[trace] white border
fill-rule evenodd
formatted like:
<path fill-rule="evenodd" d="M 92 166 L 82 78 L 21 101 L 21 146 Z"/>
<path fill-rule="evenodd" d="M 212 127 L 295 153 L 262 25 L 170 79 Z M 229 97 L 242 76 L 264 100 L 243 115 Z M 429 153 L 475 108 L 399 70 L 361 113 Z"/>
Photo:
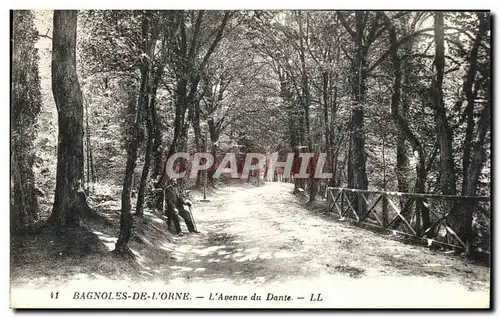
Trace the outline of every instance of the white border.
<path fill-rule="evenodd" d="M 126 0 L 116 1 L 88 0 L 84 2 L 18 0 L 14 2 L 2 1 L 0 5 L 2 9 L 0 15 L 2 30 L 0 43 L 6 44 L 1 51 L 2 82 L 1 91 L 6 103 L 1 107 L 0 124 L 0 144 L 5 153 L 0 159 L 0 201 L 3 208 L 1 212 L 3 218 L 0 245 L 2 255 L 7 256 L 6 261 L 2 262 L 1 269 L 2 273 L 1 302 L 1 317 L 11 317 L 15 313 L 9 309 L 9 227 L 8 223 L 9 199 L 9 160 L 7 155 L 10 151 L 10 145 L 9 98 L 10 94 L 9 47 L 9 9 L 51 9 L 55 8 L 74 9 L 148 9 L 259 9 L 373 9 L 414 10 L 476 10 L 491 9 L 493 13 L 497 12 L 498 2 L 479 0 L 474 1 L 456 0 L 451 1 L 421 0 L 413 2 L 401 1 L 348 1 L 342 2 L 329 0 L 285 1 L 254 0 L 246 2 L 232 1 L 202 1 L 198 0 L 168 1 L 148 1 Z M 324 314 L 340 316 L 362 315 L 366 312 L 350 313 L 346 312 L 323 312 Z M 427 316 L 455 315 L 455 312 L 423 312 Z M 273 312 L 269 313 L 253 312 L 259 316 L 282 315 L 287 315 L 291 312 Z M 135 314 L 142 314 L 142 312 L 120 312 L 111 314 L 129 317 Z M 181 312 L 155 312 L 160 315 L 176 315 Z M 495 229 L 499 229 L 500 216 L 495 216 Z M 495 122 L 499 122 L 500 110 L 494 111 Z M 498 306 L 498 287 L 492 302 Z M 238 315 L 239 312 L 222 313 L 216 312 L 212 314 Z M 495 34 L 493 41 L 497 42 L 498 36 L 498 29 L 494 28 Z M 104 313 L 88 312 L 95 317 L 102 316 Z M 84 315 L 84 312 L 72 312 L 71 315 L 78 316 Z M 52 312 L 38 313 L 48 317 L 53 316 Z M 190 312 L 182 314 L 189 316 L 207 313 L 194 313 Z M 495 133 L 495 140 L 494 149 L 498 146 L 499 141 Z M 300 312 L 299 316 L 308 316 L 309 312 Z M 495 91 L 498 91 L 498 82 L 495 77 Z M 495 181 L 500 173 L 495 169 Z M 496 152 L 494 158 L 496 163 L 499 156 Z M 16 313 L 22 316 L 30 312 Z M 386 312 L 379 312 L 378 315 L 386 315 Z M 403 313 L 412 316 L 417 313 Z M 499 128 L 494 128 L 494 132 L 499 132 Z M 497 246 L 497 238 L 494 245 Z M 499 273 L 495 272 L 497 278 Z"/>
<path fill-rule="evenodd" d="M 411 10 L 454 10 L 461 9 L 465 10 L 476 9 L 490 9 L 493 5 L 493 1 L 473 1 L 459 0 L 449 1 L 421 0 L 413 2 L 401 1 L 370 1 L 366 0 L 356 1 L 310 0 L 296 1 L 276 0 L 272 1 L 266 0 L 238 1 L 222 0 L 211 1 L 193 0 L 171 1 L 153 1 L 149 0 L 145 1 L 129 0 L 115 1 L 91 0 L 83 2 L 40 1 L 20 0 L 12 3 L 11 9 L 47 9 L 51 8 L 66 9 L 140 9 L 203 9 L 333 9 L 340 10 L 359 9 L 372 10 L 376 9 Z"/>

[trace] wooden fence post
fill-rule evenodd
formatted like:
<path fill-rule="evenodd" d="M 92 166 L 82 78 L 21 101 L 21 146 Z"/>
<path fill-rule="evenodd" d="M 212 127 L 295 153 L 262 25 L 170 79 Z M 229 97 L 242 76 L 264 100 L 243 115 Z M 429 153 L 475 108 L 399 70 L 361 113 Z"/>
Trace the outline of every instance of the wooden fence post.
<path fill-rule="evenodd" d="M 339 214 L 340 214 L 339 217 L 342 217 L 344 209 L 344 193 L 343 189 L 340 190 L 341 202 L 341 210 Z"/>
<path fill-rule="evenodd" d="M 382 193 L 382 218 L 383 228 L 387 228 L 388 222 L 388 204 L 387 200 L 386 193 Z"/>

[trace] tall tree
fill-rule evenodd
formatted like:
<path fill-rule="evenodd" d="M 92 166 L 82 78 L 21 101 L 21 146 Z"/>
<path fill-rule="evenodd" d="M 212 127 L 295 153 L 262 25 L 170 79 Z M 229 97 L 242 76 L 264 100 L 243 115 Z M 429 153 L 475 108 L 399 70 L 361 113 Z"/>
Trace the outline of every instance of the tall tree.
<path fill-rule="evenodd" d="M 474 105 L 478 90 L 473 88 L 477 77 L 479 53 L 481 45 L 489 28 L 489 16 L 484 13 L 478 13 L 477 16 L 479 22 L 478 31 L 474 40 L 469 56 L 469 65 L 463 83 L 462 92 L 459 97 L 457 104 L 461 106 L 464 100 L 466 101 L 466 106 L 464 114 L 466 118 L 466 133 L 464 143 L 464 147 L 462 163 L 462 195 L 466 195 L 469 191 L 468 187 L 469 179 L 468 175 L 469 171 L 474 134 L 475 123 L 474 118 Z"/>
<path fill-rule="evenodd" d="M 82 185 L 84 166 L 83 138 L 84 134 L 83 111 L 83 103 L 82 94 L 76 71 L 76 46 L 77 24 L 77 10 L 55 10 L 53 19 L 52 56 L 52 89 L 58 113 L 58 144 L 57 167 L 55 198 L 51 217 L 49 219 L 49 223 L 55 222 L 56 226 L 59 230 L 69 227 L 74 227 L 80 224 L 85 212 L 89 210 L 83 190 Z"/>
<path fill-rule="evenodd" d="M 38 37 L 38 33 L 34 26 L 34 14 L 30 11 L 17 11 L 12 11 L 13 26 L 12 47 L 12 89 L 11 112 L 11 133 L 12 141 L 11 146 L 12 186 L 11 229 L 13 233 L 31 228 L 38 218 L 38 205 L 35 188 L 35 177 L 33 169 L 35 158 L 33 143 L 36 132 L 36 121 L 41 109 L 41 103 L 40 80 L 38 72 L 39 53 L 35 46 Z"/>
<path fill-rule="evenodd" d="M 487 158 L 486 153 L 488 145 L 486 141 L 491 122 L 490 71 L 490 49 L 483 43 L 488 43 L 488 33 L 490 25 L 490 16 L 485 13 L 477 13 L 477 31 L 472 41 L 472 46 L 466 57 L 470 61 L 463 79 L 462 88 L 455 106 L 460 107 L 465 100 L 466 106 L 462 115 L 462 120 L 466 122 L 462 161 L 462 182 L 461 195 L 472 197 L 477 195 L 480 175 Z M 468 199 L 459 201 L 452 220 L 460 234 L 465 238 L 467 252 L 471 252 L 473 236 L 473 220 L 477 207 L 477 201 Z M 477 117 L 479 117 L 476 125 L 475 116 L 478 95 L 483 98 L 483 106 Z M 481 63 L 482 58 L 485 62 Z"/>
<path fill-rule="evenodd" d="M 426 154 L 425 149 L 418 137 L 412 130 L 407 119 L 407 109 L 401 109 L 402 89 L 402 81 L 403 77 L 407 79 L 409 75 L 409 65 L 405 65 L 405 74 L 403 74 L 403 70 L 401 58 L 399 52 L 400 45 L 398 39 L 395 25 L 386 14 L 385 18 L 388 24 L 388 26 L 392 67 L 394 72 L 394 78 L 392 87 L 391 106 L 391 115 L 398 129 L 398 135 L 396 149 L 396 155 L 397 159 L 396 168 L 396 172 L 398 184 L 398 191 L 404 192 L 408 192 L 407 172 L 408 160 L 406 152 L 406 148 L 405 141 L 408 140 L 414 151 L 417 155 L 416 176 L 415 189 L 417 193 L 425 193 L 425 187 L 427 175 L 426 166 Z M 426 228 L 430 225 L 429 211 L 422 201 L 417 201 L 417 215 L 421 215 L 422 219 L 423 227 Z M 410 44 L 405 44 L 402 49 L 406 54 L 411 50 Z M 406 218 L 411 214 L 411 210 L 409 209 L 403 214 Z M 407 97 L 403 101 L 408 102 Z M 402 200 L 401 204 L 403 207 L 404 203 Z"/>
<path fill-rule="evenodd" d="M 156 132 L 159 128 L 157 124 L 156 107 L 156 97 L 158 88 L 165 66 L 167 53 L 166 55 L 165 40 L 166 32 L 162 32 L 164 19 L 164 13 L 155 16 L 149 11 L 147 15 L 150 25 L 150 31 L 143 34 L 145 43 L 144 49 L 146 54 L 141 67 L 141 73 L 142 83 L 146 86 L 141 88 L 141 94 L 139 95 L 142 99 L 142 105 L 139 111 L 142 111 L 145 118 L 147 133 L 145 157 L 137 196 L 136 213 L 139 217 L 143 215 L 143 208 L 147 183 L 153 154 L 153 148 L 155 139 L 161 139 L 161 135 Z M 160 53 L 160 57 L 156 60 L 155 53 L 156 44 L 161 34 L 163 34 L 161 42 Z"/>
<path fill-rule="evenodd" d="M 306 63 L 306 45 L 309 41 L 308 33 L 304 31 L 305 25 L 302 13 L 300 11 L 298 16 L 299 30 L 299 53 L 302 77 L 303 102 L 305 122 L 305 129 L 309 153 L 310 152 L 318 153 L 319 149 L 319 144 L 313 144 L 311 133 L 311 117 L 310 113 L 311 103 L 311 90 L 309 70 Z M 314 158 L 310 165 L 309 172 L 310 176 L 309 181 L 309 203 L 313 202 L 316 198 L 318 191 L 318 187 L 317 180 L 314 178 L 315 170 Z"/>
<path fill-rule="evenodd" d="M 443 82 L 445 67 L 444 25 L 444 17 L 442 12 L 438 12 L 434 14 L 434 39 L 435 49 L 434 68 L 435 72 L 431 84 L 430 90 L 434 111 L 436 130 L 438 139 L 440 159 L 440 187 L 442 194 L 452 195 L 456 194 L 456 184 L 455 167 L 452 150 L 453 133 L 449 126 L 446 109 L 443 96 Z"/>
<path fill-rule="evenodd" d="M 116 251 L 122 253 L 128 251 L 127 244 L 130 238 L 133 223 L 131 200 L 134 173 L 137 164 L 138 152 L 139 147 L 143 140 L 144 136 L 143 125 L 144 119 L 144 115 L 148 108 L 150 92 L 150 83 L 151 62 L 156 42 L 156 36 L 150 38 L 152 15 L 150 11 L 144 11 L 142 17 L 142 36 L 140 74 L 141 74 L 139 92 L 134 114 L 134 121 L 131 133 L 131 137 L 127 146 L 127 159 L 121 199 L 121 208 L 120 231 L 119 237 L 115 247 Z"/>
<path fill-rule="evenodd" d="M 343 13 L 338 13 L 340 21 L 354 42 L 353 56 L 350 58 L 351 62 L 350 79 L 352 101 L 351 122 L 352 145 L 350 151 L 352 155 L 352 178 L 348 183 L 348 187 L 367 190 L 368 186 L 368 179 L 366 169 L 366 160 L 364 122 L 364 104 L 366 101 L 366 81 L 369 73 L 368 56 L 370 48 L 385 29 L 386 27 L 381 21 L 382 14 L 378 12 L 374 13 L 361 11 L 356 11 L 350 24 Z M 366 207 L 365 201 L 359 201 L 358 214 L 364 215 Z"/>

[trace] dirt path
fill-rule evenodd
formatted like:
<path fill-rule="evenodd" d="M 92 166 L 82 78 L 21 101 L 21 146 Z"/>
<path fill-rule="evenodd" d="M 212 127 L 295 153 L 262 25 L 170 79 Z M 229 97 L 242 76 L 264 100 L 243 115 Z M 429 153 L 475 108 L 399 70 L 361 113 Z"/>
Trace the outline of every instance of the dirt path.
<path fill-rule="evenodd" d="M 289 284 L 296 282 L 300 286 L 304 284 L 331 286 L 331 292 L 338 294 L 348 303 L 380 306 L 389 305 L 436 305 L 445 304 L 460 306 L 487 306 L 489 298 L 489 268 L 467 263 L 455 257 L 432 251 L 424 247 L 407 245 L 372 232 L 351 226 L 314 213 L 304 208 L 297 198 L 291 194 L 292 185 L 283 183 L 268 183 L 260 187 L 243 186 L 227 187 L 210 196 L 212 201 L 208 203 L 197 203 L 195 213 L 197 224 L 203 235 L 186 235 L 175 250 L 174 256 L 177 261 L 170 267 L 177 270 L 172 274 L 177 278 L 192 282 L 203 281 L 230 282 L 238 284 L 253 284 L 259 286 Z"/>
<path fill-rule="evenodd" d="M 19 277 L 31 277 L 18 280 L 11 290 L 12 299 L 21 307 L 26 300 L 31 306 L 62 307 L 199 307 L 203 308 L 246 307 L 317 307 L 326 308 L 381 307 L 385 308 L 404 307 L 489 307 L 489 268 L 468 263 L 458 258 L 417 246 L 404 244 L 381 235 L 349 225 L 305 208 L 298 198 L 291 194 L 293 185 L 283 183 L 268 183 L 259 187 L 246 184 L 239 184 L 221 188 L 209 193 L 210 202 L 199 202 L 201 193 L 193 193 L 195 219 L 201 234 L 187 234 L 182 237 L 166 238 L 164 230 L 165 220 L 150 213 L 149 219 L 135 220 L 147 228 L 141 243 L 133 241 L 129 244 L 139 257 L 141 278 L 123 274 L 111 275 L 112 271 L 120 273 L 121 261 L 104 256 L 102 260 L 83 258 L 78 265 L 80 270 L 76 271 L 76 262 L 71 259 L 56 261 L 53 266 L 37 261 L 38 256 L 17 270 Z M 132 300 L 116 301 L 95 300 L 82 302 L 74 299 L 74 291 L 126 291 L 130 293 L 147 291 L 166 292 L 188 292 L 190 299 L 171 302 L 148 301 L 136 302 Z M 262 301 L 219 301 L 209 299 L 222 295 L 251 295 L 255 293 L 262 296 Z M 116 240 L 117 227 L 101 228 L 100 239 L 112 249 Z M 269 294 L 291 296 L 291 302 L 265 301 Z M 323 301 L 310 302 L 311 294 L 320 294 Z M 53 299 L 48 296 L 55 291 L 60 292 L 60 299 Z M 118 220 L 119 212 L 111 209 L 110 213 Z M 66 278 L 68 270 L 75 273 Z"/>

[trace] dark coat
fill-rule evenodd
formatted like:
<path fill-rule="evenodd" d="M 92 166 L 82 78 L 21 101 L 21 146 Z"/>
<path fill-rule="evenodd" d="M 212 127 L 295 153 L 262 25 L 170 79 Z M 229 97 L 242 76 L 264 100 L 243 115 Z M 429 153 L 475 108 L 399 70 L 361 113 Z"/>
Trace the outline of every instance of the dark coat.
<path fill-rule="evenodd" d="M 186 204 L 187 198 L 185 197 L 177 186 L 167 186 L 165 189 L 165 199 L 167 206 L 168 209 L 173 209 L 175 208 L 179 210 L 179 209 L 183 209 L 183 205 Z"/>

